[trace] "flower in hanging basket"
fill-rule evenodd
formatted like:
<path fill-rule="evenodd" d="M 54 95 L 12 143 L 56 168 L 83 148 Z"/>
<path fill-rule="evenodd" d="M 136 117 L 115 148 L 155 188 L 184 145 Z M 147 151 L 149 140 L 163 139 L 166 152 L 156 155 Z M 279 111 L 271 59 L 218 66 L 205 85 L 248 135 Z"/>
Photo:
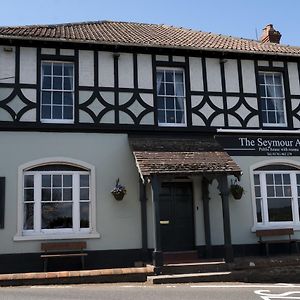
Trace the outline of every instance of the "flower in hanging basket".
<path fill-rule="evenodd" d="M 230 189 L 231 193 L 234 198 L 234 199 L 238 200 L 242 198 L 242 196 L 244 193 L 244 188 L 238 184 L 236 180 L 233 182 L 232 183 Z"/>
<path fill-rule="evenodd" d="M 111 192 L 116 200 L 120 201 L 121 200 L 122 200 L 127 191 L 126 190 L 125 186 L 121 185 L 119 182 L 119 177 L 116 182 L 116 184 L 112 191 Z"/>

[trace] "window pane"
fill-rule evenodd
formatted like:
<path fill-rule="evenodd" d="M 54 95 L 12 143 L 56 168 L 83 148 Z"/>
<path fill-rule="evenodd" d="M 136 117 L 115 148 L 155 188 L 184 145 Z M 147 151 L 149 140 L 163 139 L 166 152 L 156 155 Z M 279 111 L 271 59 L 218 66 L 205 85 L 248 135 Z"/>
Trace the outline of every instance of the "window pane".
<path fill-rule="evenodd" d="M 261 199 L 256 199 L 256 210 L 257 218 L 257 222 L 260 223 L 262 222 L 262 214 L 261 203 Z"/>
<path fill-rule="evenodd" d="M 89 187 L 89 175 L 80 175 L 80 187 Z"/>
<path fill-rule="evenodd" d="M 158 110 L 158 122 L 161 123 L 166 123 L 165 112 L 165 110 Z"/>
<path fill-rule="evenodd" d="M 42 186 L 45 187 L 51 187 L 51 175 L 42 175 Z"/>
<path fill-rule="evenodd" d="M 51 75 L 52 71 L 51 73 L 51 64 L 47 63 L 43 63 L 42 66 L 42 74 L 45 75 Z"/>
<path fill-rule="evenodd" d="M 269 184 L 273 184 L 273 175 L 271 174 L 267 174 L 266 177 L 266 183 Z"/>
<path fill-rule="evenodd" d="M 176 123 L 184 123 L 184 112 L 182 111 L 176 111 Z"/>
<path fill-rule="evenodd" d="M 69 76 L 73 77 L 73 65 L 71 64 L 64 64 L 64 76 Z"/>
<path fill-rule="evenodd" d="M 72 201 L 72 188 L 64 188 L 63 191 L 63 201 Z"/>
<path fill-rule="evenodd" d="M 24 186 L 27 187 L 34 187 L 34 176 L 32 175 L 25 175 L 24 178 Z"/>
<path fill-rule="evenodd" d="M 166 101 L 166 108 L 169 109 L 174 109 L 175 107 L 174 98 L 167 98 Z"/>
<path fill-rule="evenodd" d="M 63 107 L 63 119 L 73 119 L 73 107 L 71 106 L 67 106 Z"/>
<path fill-rule="evenodd" d="M 179 71 L 176 71 L 175 74 L 175 81 L 178 83 L 183 83 L 183 72 Z"/>
<path fill-rule="evenodd" d="M 24 200 L 25 202 L 30 201 L 34 201 L 34 189 L 25 189 L 24 192 Z"/>
<path fill-rule="evenodd" d="M 71 77 L 64 77 L 64 90 L 73 90 L 73 78 Z"/>
<path fill-rule="evenodd" d="M 42 88 L 45 89 L 51 89 L 51 77 L 45 76 L 44 75 L 42 82 Z"/>
<path fill-rule="evenodd" d="M 80 199 L 81 201 L 85 200 L 89 200 L 89 188 L 80 188 Z"/>
<path fill-rule="evenodd" d="M 25 204 L 24 205 L 24 220 L 23 229 L 26 230 L 32 230 L 34 227 L 34 204 L 32 203 L 27 203 Z"/>
<path fill-rule="evenodd" d="M 53 187 L 61 187 L 62 185 L 62 175 L 53 175 Z"/>
<path fill-rule="evenodd" d="M 256 174 L 254 176 L 254 184 L 256 185 L 260 185 L 259 176 L 260 175 Z"/>
<path fill-rule="evenodd" d="M 42 229 L 51 229 L 68 228 L 72 228 L 72 203 L 48 203 L 46 204 L 42 204 Z"/>
<path fill-rule="evenodd" d="M 62 119 L 62 106 L 53 106 L 53 118 L 56 119 Z"/>
<path fill-rule="evenodd" d="M 53 189 L 52 192 L 52 201 L 62 201 L 62 190 L 60 189 Z"/>
<path fill-rule="evenodd" d="M 174 123 L 175 121 L 175 111 L 173 110 L 167 110 L 166 113 L 167 119 L 167 123 Z"/>
<path fill-rule="evenodd" d="M 255 196 L 257 197 L 261 197 L 261 195 L 260 186 L 256 186 L 255 189 Z"/>
<path fill-rule="evenodd" d="M 53 92 L 53 104 L 58 104 L 62 105 L 62 92 Z"/>
<path fill-rule="evenodd" d="M 66 187 L 72 187 L 72 175 L 63 175 L 63 186 Z"/>
<path fill-rule="evenodd" d="M 293 221 L 292 216 L 292 212 L 291 199 L 289 198 L 268 198 L 268 206 L 269 222 L 274 222 Z"/>
<path fill-rule="evenodd" d="M 165 109 L 165 99 L 162 97 L 158 97 L 157 101 L 157 105 L 158 109 Z"/>
<path fill-rule="evenodd" d="M 62 77 L 53 77 L 53 89 L 58 90 L 62 90 Z"/>
<path fill-rule="evenodd" d="M 166 95 L 175 95 L 174 86 L 174 84 L 172 83 L 166 83 Z"/>
<path fill-rule="evenodd" d="M 89 203 L 80 203 L 80 228 L 89 228 Z"/>
<path fill-rule="evenodd" d="M 43 188 L 42 191 L 42 199 L 40 199 L 44 202 L 51 201 L 51 189 L 47 189 Z"/>
<path fill-rule="evenodd" d="M 63 97 L 63 101 L 65 105 L 73 105 L 73 94 L 74 93 L 64 92 Z"/>
<path fill-rule="evenodd" d="M 42 105 L 42 119 L 51 119 L 51 106 L 49 105 Z"/>
<path fill-rule="evenodd" d="M 42 104 L 51 104 L 51 92 L 49 92 L 43 91 L 42 94 Z"/>
<path fill-rule="evenodd" d="M 167 71 L 165 72 L 166 78 L 166 82 L 173 82 L 174 81 L 173 72 L 174 71 Z"/>
<path fill-rule="evenodd" d="M 54 63 L 53 66 L 53 74 L 56 75 L 62 75 L 62 64 L 58 63 Z"/>

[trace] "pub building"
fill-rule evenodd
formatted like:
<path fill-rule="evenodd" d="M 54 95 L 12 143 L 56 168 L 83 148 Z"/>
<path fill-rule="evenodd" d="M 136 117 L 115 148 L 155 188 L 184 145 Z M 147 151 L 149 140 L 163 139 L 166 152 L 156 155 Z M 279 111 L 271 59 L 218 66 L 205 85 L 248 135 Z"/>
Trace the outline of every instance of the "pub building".
<path fill-rule="evenodd" d="M 158 268 L 164 264 L 168 255 L 176 254 L 183 262 L 185 257 L 210 258 L 223 258 L 230 263 L 237 256 L 262 255 L 256 234 L 257 230 L 293 228 L 293 238 L 300 238 L 300 135 L 300 48 L 280 44 L 281 34 L 270 24 L 264 28 L 260 40 L 251 40 L 164 25 L 105 21 L 9 27 L 0 27 L 0 272 L 42 271 L 41 243 L 85 241 L 86 245 L 86 268 L 131 266 L 138 262 L 151 262 Z M 289 253 L 286 244 L 272 246 L 271 253 Z"/>

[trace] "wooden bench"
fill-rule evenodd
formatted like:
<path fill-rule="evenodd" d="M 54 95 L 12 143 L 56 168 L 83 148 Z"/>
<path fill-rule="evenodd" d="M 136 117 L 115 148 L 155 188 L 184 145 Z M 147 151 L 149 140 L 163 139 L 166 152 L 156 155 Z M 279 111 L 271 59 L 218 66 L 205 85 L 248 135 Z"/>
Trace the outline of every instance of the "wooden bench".
<path fill-rule="evenodd" d="M 48 260 L 50 258 L 71 257 L 81 257 L 82 270 L 83 269 L 84 269 L 85 264 L 84 259 L 88 254 L 83 252 L 86 247 L 86 242 L 50 242 L 48 243 L 42 243 L 41 245 L 41 249 L 43 252 L 40 257 L 45 260 L 44 261 L 44 272 L 47 272 Z"/>
<path fill-rule="evenodd" d="M 291 237 L 294 233 L 294 232 L 293 228 L 282 228 L 278 229 L 274 229 L 258 230 L 256 232 L 256 236 L 260 238 L 258 242 L 263 245 L 264 243 L 266 251 L 266 255 L 269 256 L 269 245 L 272 244 L 280 244 L 284 243 L 289 245 L 290 253 L 291 251 L 291 245 L 295 243 L 297 253 L 299 253 L 298 244 L 299 241 L 300 243 L 300 240 L 292 239 Z M 274 237 L 282 237 L 284 236 L 287 238 L 282 238 L 274 239 Z"/>

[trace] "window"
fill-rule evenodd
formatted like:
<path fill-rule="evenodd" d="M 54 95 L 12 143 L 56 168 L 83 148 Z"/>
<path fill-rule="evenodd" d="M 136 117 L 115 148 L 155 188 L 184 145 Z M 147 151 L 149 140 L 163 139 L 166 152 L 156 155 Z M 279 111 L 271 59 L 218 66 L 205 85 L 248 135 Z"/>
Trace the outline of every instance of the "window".
<path fill-rule="evenodd" d="M 295 168 L 282 165 L 274 166 L 276 165 L 259 168 L 254 171 L 254 188 L 256 212 L 256 221 L 259 226 L 272 226 L 290 224 L 300 225 L 299 215 L 300 207 L 300 170 Z"/>
<path fill-rule="evenodd" d="M 184 71 L 181 69 L 159 68 L 156 75 L 157 77 L 157 100 L 158 122 L 159 126 L 186 126 L 186 101 L 185 94 L 184 75 Z"/>
<path fill-rule="evenodd" d="M 281 73 L 260 72 L 259 75 L 259 83 L 261 100 L 261 104 L 262 112 L 261 111 L 262 121 L 264 126 L 286 126 L 286 115 L 285 100 L 283 84 L 283 77 Z"/>
<path fill-rule="evenodd" d="M 42 70 L 41 75 L 41 121 L 51 123 L 72 123 L 74 119 L 74 67 L 73 63 L 67 62 L 48 62 L 44 61 L 41 65 Z"/>
<path fill-rule="evenodd" d="M 95 220 L 96 216 L 95 191 L 95 171 L 93 166 L 76 160 L 70 160 L 67 162 L 56 162 L 50 159 L 44 162 L 46 160 L 40 160 L 23 165 L 19 169 L 19 197 L 18 232 L 14 240 L 53 238 L 99 237 L 96 228 Z"/>

